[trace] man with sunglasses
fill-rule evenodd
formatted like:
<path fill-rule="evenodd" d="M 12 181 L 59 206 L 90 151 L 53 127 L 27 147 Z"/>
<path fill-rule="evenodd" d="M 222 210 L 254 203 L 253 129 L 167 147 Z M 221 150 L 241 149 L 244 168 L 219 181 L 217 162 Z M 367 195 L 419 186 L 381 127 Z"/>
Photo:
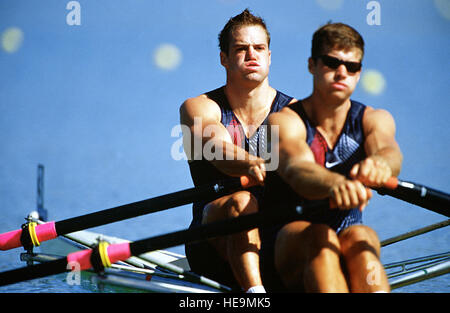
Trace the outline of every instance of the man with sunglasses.
<path fill-rule="evenodd" d="M 313 77 L 313 90 L 310 96 L 287 107 L 269 117 L 269 125 L 279 126 L 279 140 L 272 148 L 279 149 L 280 163 L 277 172 L 266 178 L 266 193 L 261 210 L 282 210 L 289 207 L 302 208 L 300 220 L 261 230 L 262 242 L 262 264 L 263 282 L 267 290 L 298 290 L 310 292 L 386 292 L 390 290 L 387 278 L 379 259 L 380 243 L 374 230 L 362 224 L 362 212 L 372 195 L 369 187 L 380 187 L 392 176 L 398 176 L 401 167 L 402 155 L 395 139 L 395 122 L 387 111 L 372 108 L 350 99 L 359 81 L 364 50 L 364 42 L 359 33 L 348 25 L 337 23 L 326 25 L 317 30 L 313 36 L 311 56 L 308 61 L 308 68 Z"/>

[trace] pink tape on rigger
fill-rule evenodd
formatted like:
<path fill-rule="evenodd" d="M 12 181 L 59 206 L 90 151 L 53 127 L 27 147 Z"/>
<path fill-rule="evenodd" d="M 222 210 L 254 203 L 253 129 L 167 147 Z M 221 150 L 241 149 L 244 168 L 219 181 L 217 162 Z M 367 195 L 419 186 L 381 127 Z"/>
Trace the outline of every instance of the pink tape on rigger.
<path fill-rule="evenodd" d="M 68 264 L 71 264 L 72 262 L 76 262 L 79 267 L 78 266 L 74 267 L 79 270 L 86 270 L 91 268 L 92 266 L 90 259 L 92 252 L 92 250 L 88 249 L 72 253 L 68 255 L 67 256 L 67 260 Z"/>
<path fill-rule="evenodd" d="M 55 223 L 54 221 L 43 224 L 37 225 L 35 231 L 38 238 L 39 242 L 42 242 L 57 238 L 58 235 L 57 235 L 55 227 Z"/>
<path fill-rule="evenodd" d="M 129 243 L 122 243 L 118 244 L 113 244 L 108 246 L 107 249 L 108 256 L 111 263 L 115 263 L 116 262 L 125 260 L 131 257 L 131 255 Z"/>
<path fill-rule="evenodd" d="M 11 231 L 6 233 L 0 234 L 0 250 L 7 250 L 15 248 L 22 246 L 20 238 L 22 233 L 22 229 L 18 229 L 18 230 Z"/>

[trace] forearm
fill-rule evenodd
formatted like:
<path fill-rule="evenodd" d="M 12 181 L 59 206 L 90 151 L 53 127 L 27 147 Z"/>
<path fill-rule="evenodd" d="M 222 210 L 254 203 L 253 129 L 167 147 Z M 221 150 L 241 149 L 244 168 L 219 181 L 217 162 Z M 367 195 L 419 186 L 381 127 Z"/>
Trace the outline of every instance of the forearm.
<path fill-rule="evenodd" d="M 399 148 L 397 147 L 390 146 L 388 147 L 382 148 L 368 156 L 370 158 L 377 160 L 377 159 L 383 161 L 388 165 L 391 170 L 392 174 L 392 176 L 398 176 L 401 170 L 402 163 L 403 157 L 401 152 Z"/>
<path fill-rule="evenodd" d="M 323 199 L 329 197 L 331 189 L 337 184 L 347 180 L 344 176 L 330 171 L 312 161 L 308 161 L 290 160 L 288 164 L 284 168 L 280 168 L 280 176 L 293 188 L 296 193 L 305 198 L 310 200 Z"/>
<path fill-rule="evenodd" d="M 351 209 L 357 207 L 362 211 L 371 197 L 371 192 L 358 181 L 354 180 L 349 180 L 344 176 L 333 172 L 313 162 L 295 162 L 285 169 L 282 176 L 297 193 L 304 198 L 310 200 L 329 199 L 332 206 L 341 209 Z"/>
<path fill-rule="evenodd" d="M 395 131 L 396 133 L 395 121 L 388 111 L 380 110 L 369 110 L 367 114 L 364 117 L 364 127 L 366 130 L 365 150 L 368 157 L 366 158 L 380 161 L 382 167 L 388 166 L 391 176 L 396 176 L 400 173 L 403 157 L 399 146 L 395 139 Z"/>
<path fill-rule="evenodd" d="M 204 150 L 203 154 L 204 158 L 210 161 L 217 169 L 226 174 L 232 176 L 250 175 L 250 169 L 255 166 L 262 167 L 264 163 L 264 160 L 250 154 L 242 148 L 228 142 L 216 140 L 213 146 L 204 146 Z"/>

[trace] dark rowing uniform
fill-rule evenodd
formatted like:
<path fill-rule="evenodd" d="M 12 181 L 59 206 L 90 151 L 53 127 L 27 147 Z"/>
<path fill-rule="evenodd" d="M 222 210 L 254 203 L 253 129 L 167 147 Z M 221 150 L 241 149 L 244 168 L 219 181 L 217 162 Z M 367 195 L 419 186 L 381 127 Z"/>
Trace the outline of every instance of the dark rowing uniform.
<path fill-rule="evenodd" d="M 221 122 L 227 129 L 232 139 L 234 144 L 241 147 L 251 154 L 264 158 L 263 154 L 268 153 L 266 145 L 267 143 L 267 117 L 251 137 L 247 138 L 240 122 L 232 110 L 224 91 L 224 86 L 206 93 L 209 98 L 217 103 L 221 110 Z M 186 245 L 186 255 L 188 259 L 192 270 L 207 277 L 215 279 L 224 283 L 235 284 L 234 278 L 228 265 L 217 254 L 214 248 L 205 241 Z M 189 169 L 195 186 L 203 185 L 225 179 L 231 177 L 221 172 L 207 160 L 203 159 L 189 162 Z M 277 90 L 277 92 L 269 113 L 277 112 L 290 103 L 292 98 Z M 200 226 L 202 219 L 204 206 L 210 201 L 200 201 L 193 204 L 192 212 L 193 218 L 191 223 L 191 227 Z M 254 186 L 249 190 L 258 200 L 263 192 L 263 186 Z"/>
<path fill-rule="evenodd" d="M 239 146 L 251 154 L 261 157 L 267 150 L 266 144 L 267 142 L 267 127 L 260 127 L 267 125 L 267 117 L 253 135 L 249 138 L 246 137 L 240 122 L 232 110 L 224 92 L 224 88 L 222 87 L 205 94 L 218 104 L 221 110 L 221 122 L 227 129 L 235 145 Z M 203 185 L 220 180 L 226 179 L 231 177 L 220 171 L 207 160 L 203 159 L 201 160 L 195 160 L 189 163 L 190 172 L 195 186 Z M 278 112 L 293 99 L 279 91 L 277 91 L 276 95 L 271 107 L 270 113 Z M 201 224 L 203 209 L 207 202 L 196 202 L 193 206 L 193 224 Z M 263 188 L 259 186 L 253 189 L 254 193 L 259 193 Z"/>
<path fill-rule="evenodd" d="M 352 166 L 366 158 L 364 146 L 364 134 L 362 121 L 366 106 L 356 101 L 352 101 L 344 126 L 333 149 L 329 148 L 325 139 L 316 128 L 305 112 L 301 100 L 288 106 L 298 114 L 306 126 L 307 136 L 306 140 L 314 155 L 316 163 L 321 165 L 330 170 L 339 173 L 348 177 Z M 338 233 L 349 226 L 362 223 L 362 214 L 358 208 L 348 210 L 330 209 L 327 200 L 306 200 L 295 193 L 288 184 L 283 181 L 276 173 L 268 173 L 266 181 L 266 192 L 263 197 L 261 210 L 274 209 L 279 210 L 288 207 L 301 205 L 303 209 L 300 219 L 316 223 L 327 225 Z M 276 235 L 283 225 L 278 225 L 261 230 L 262 248 L 261 254 L 262 258 L 263 275 L 268 279 L 267 284 L 269 285 L 273 276 L 273 251 Z M 310 204 L 315 204 L 314 208 L 306 209 Z"/>

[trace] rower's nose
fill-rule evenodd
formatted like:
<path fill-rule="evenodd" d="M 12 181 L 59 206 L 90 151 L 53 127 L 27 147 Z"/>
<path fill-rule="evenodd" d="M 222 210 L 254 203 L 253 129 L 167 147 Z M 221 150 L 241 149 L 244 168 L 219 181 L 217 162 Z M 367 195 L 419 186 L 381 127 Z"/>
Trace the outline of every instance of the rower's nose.
<path fill-rule="evenodd" d="M 250 45 L 248 49 L 247 50 L 246 56 L 247 60 L 252 60 L 256 59 L 256 51 L 254 47 Z"/>
<path fill-rule="evenodd" d="M 340 64 L 342 65 L 339 65 L 335 72 L 336 78 L 341 79 L 346 78 L 348 76 L 348 72 L 346 66 L 344 64 Z"/>

